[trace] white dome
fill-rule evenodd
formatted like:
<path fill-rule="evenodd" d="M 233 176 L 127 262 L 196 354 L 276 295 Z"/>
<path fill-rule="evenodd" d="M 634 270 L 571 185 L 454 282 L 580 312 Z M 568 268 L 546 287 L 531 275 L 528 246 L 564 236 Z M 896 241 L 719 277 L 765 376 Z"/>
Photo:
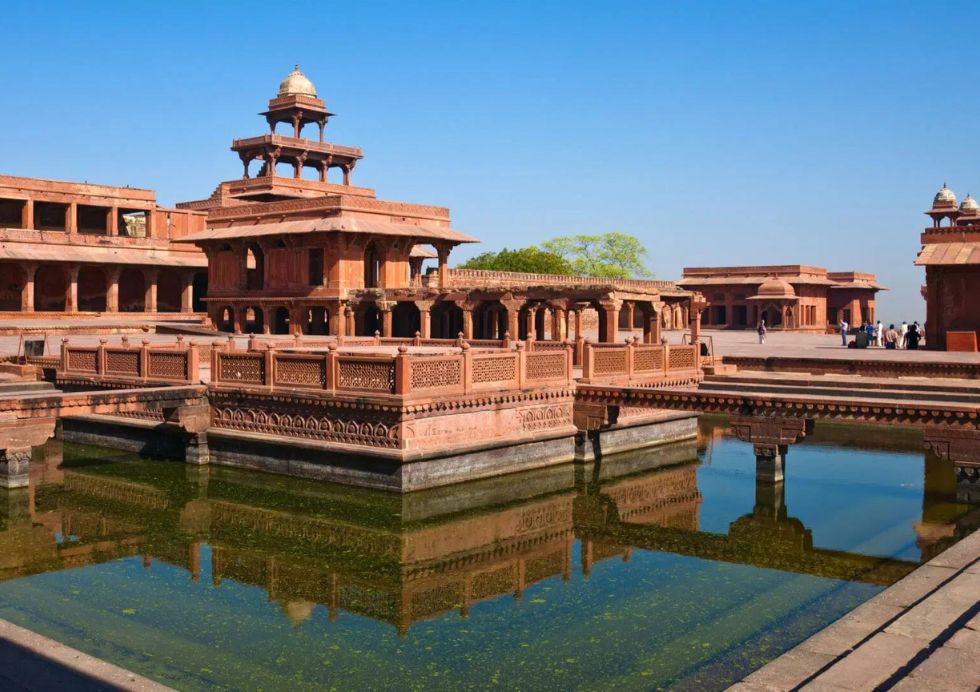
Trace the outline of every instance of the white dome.
<path fill-rule="evenodd" d="M 975 212 L 980 211 L 980 206 L 970 193 L 969 193 L 960 205 L 960 210 L 964 212 Z"/>
<path fill-rule="evenodd" d="M 956 198 L 954 193 L 944 184 L 942 189 L 937 192 L 934 198 L 934 205 L 940 203 L 947 205 L 951 203 L 954 205 L 956 204 Z"/>
<path fill-rule="evenodd" d="M 295 65 L 293 71 L 281 82 L 278 93 L 278 97 L 282 97 L 296 95 L 302 95 L 316 97 L 316 90 L 313 84 L 299 69 L 298 65 Z"/>

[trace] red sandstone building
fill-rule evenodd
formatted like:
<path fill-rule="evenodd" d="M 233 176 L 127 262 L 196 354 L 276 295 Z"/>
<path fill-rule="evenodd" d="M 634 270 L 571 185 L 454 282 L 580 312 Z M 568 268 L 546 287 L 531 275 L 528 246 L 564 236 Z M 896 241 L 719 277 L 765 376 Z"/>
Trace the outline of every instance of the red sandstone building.
<path fill-rule="evenodd" d="M 0 176 L 0 311 L 24 313 L 190 313 L 203 309 L 207 286 L 205 255 L 192 246 L 172 243 L 176 239 L 204 228 L 207 215 L 189 210 L 166 209 L 157 205 L 153 191 L 144 189 Z"/>
<path fill-rule="evenodd" d="M 178 204 L 180 209 L 208 212 L 208 227 L 180 239 L 197 244 L 208 257 L 209 279 L 208 311 L 214 325 L 225 331 L 347 335 L 420 336 L 499 339 L 508 333 L 514 338 L 583 337 L 583 312 L 596 310 L 600 339 L 615 342 L 621 322 L 642 332 L 645 342 L 659 342 L 661 327 L 686 324 L 691 293 L 669 282 L 596 280 L 576 277 L 449 271 L 448 258 L 453 247 L 477 240 L 454 229 L 445 207 L 379 200 L 372 189 L 353 185 L 351 173 L 363 154 L 360 148 L 324 142 L 324 129 L 331 115 L 312 83 L 297 69 L 288 75 L 262 115 L 270 128 L 267 134 L 233 141 L 231 147 L 243 164 L 243 178 L 220 183 L 208 199 Z M 438 258 L 438 269 L 430 276 L 421 276 L 421 263 L 428 255 Z M 340 181 L 330 181 L 331 169 L 341 170 Z M 305 137 L 307 129 L 315 126 L 313 139 Z M 276 131 L 285 122 L 286 134 Z"/>
<path fill-rule="evenodd" d="M 938 349 L 975 350 L 980 328 L 980 270 L 980 206 L 969 193 L 959 206 L 953 192 L 945 186 L 935 195 L 932 206 L 926 213 L 932 220 L 932 225 L 921 233 L 922 247 L 914 264 L 925 267 L 926 281 L 924 292 L 927 304 L 926 341 L 928 347 Z"/>
<path fill-rule="evenodd" d="M 825 268 L 803 265 L 778 265 L 704 268 L 683 268 L 683 278 L 676 284 L 686 289 L 703 293 L 709 304 L 702 317 L 702 325 L 709 328 L 730 329 L 754 329 L 763 318 L 770 329 L 822 332 L 844 320 L 854 325 L 875 320 L 875 297 L 877 292 L 884 289 L 877 282 L 874 274 L 857 272 L 828 272 Z"/>

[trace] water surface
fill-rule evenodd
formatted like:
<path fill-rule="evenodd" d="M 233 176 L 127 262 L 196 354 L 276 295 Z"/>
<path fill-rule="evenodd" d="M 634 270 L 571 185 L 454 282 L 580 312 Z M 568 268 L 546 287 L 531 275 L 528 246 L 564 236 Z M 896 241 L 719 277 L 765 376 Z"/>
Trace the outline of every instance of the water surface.
<path fill-rule="evenodd" d="M 921 436 L 910 430 L 824 425 L 789 451 L 784 485 L 756 487 L 752 446 L 729 436 L 723 419 L 704 419 L 698 441 L 604 460 L 598 468 L 565 467 L 402 497 L 262 474 L 142 459 L 116 451 L 52 443 L 32 469 L 31 489 L 8 493 L 0 533 L 0 617 L 178 688 L 481 689 L 722 688 L 807 637 L 957 540 L 976 522 L 975 512 L 956 502 L 952 467 L 923 454 Z"/>

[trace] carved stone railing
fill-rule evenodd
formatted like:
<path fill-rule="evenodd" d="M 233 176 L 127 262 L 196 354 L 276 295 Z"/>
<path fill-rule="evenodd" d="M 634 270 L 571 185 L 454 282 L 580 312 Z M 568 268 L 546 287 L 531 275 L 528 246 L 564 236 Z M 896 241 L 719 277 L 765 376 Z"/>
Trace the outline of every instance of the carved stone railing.
<path fill-rule="evenodd" d="M 200 382 L 199 364 L 200 358 L 200 347 L 193 343 L 184 344 L 181 340 L 175 344 L 151 347 L 149 341 L 144 341 L 138 347 L 125 341 L 118 345 L 109 345 L 106 339 L 101 339 L 98 346 L 70 346 L 68 339 L 64 339 L 61 348 L 60 360 L 56 372 L 58 380 L 85 380 L 95 383 L 125 385 L 154 384 L 187 384 Z"/>
<path fill-rule="evenodd" d="M 698 355 L 699 344 L 672 345 L 668 344 L 643 344 L 632 341 L 625 344 L 585 344 L 581 382 L 588 384 L 597 383 L 620 384 L 675 384 L 680 382 L 700 380 L 702 375 L 701 360 Z"/>
<path fill-rule="evenodd" d="M 326 352 L 310 353 L 278 350 L 271 348 L 242 351 L 212 350 L 211 383 L 217 387 L 238 387 L 251 390 L 278 391 L 297 389 L 351 395 L 429 398 L 483 391 L 511 391 L 532 389 L 544 386 L 569 385 L 572 381 L 572 352 L 570 344 L 560 351 L 527 352 L 520 343 L 514 350 L 487 351 L 472 349 L 465 343 L 457 352 L 440 354 L 412 354 L 405 345 L 400 346 L 397 354 L 339 352 L 335 343 L 331 343 Z"/>
<path fill-rule="evenodd" d="M 448 271 L 449 285 L 453 287 L 470 286 L 551 285 L 608 286 L 624 290 L 657 291 L 663 289 L 677 290 L 677 285 L 671 281 L 640 279 L 621 279 L 584 276 L 548 274 L 453 268 Z"/>

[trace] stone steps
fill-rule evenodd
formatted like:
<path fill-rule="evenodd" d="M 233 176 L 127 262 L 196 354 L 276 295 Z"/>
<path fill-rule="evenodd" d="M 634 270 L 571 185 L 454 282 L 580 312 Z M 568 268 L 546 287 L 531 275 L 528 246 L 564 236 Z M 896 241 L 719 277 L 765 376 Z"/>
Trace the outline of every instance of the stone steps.
<path fill-rule="evenodd" d="M 841 379 L 809 379 L 766 377 L 747 377 L 741 376 L 727 377 L 707 376 L 698 389 L 704 392 L 719 392 L 749 394 L 768 394 L 776 396 L 805 396 L 901 402 L 907 404 L 921 405 L 930 402 L 953 403 L 967 405 L 980 405 L 980 387 L 974 386 L 892 380 L 863 381 L 859 378 Z"/>
<path fill-rule="evenodd" d="M 18 381 L 0 381 L 0 398 L 20 397 L 26 395 L 53 393 L 57 391 L 52 382 L 38 381 L 16 380 Z"/>

